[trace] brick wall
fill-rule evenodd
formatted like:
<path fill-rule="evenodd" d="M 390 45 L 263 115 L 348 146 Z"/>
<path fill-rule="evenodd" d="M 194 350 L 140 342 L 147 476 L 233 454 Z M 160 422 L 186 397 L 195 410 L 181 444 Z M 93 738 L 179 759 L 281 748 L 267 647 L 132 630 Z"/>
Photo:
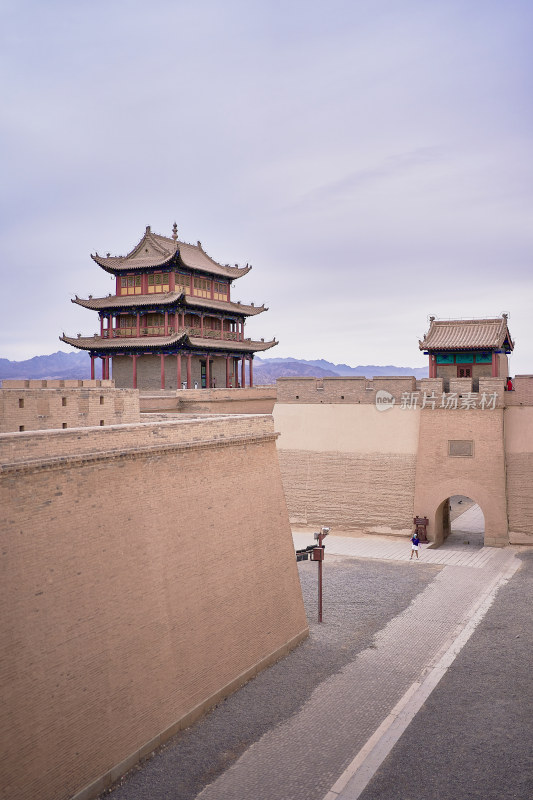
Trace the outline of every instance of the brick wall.
<path fill-rule="evenodd" d="M 533 404 L 524 405 L 523 400 L 520 405 L 505 407 L 505 432 L 507 496 L 510 543 L 533 545 Z M 524 398 L 529 388 L 533 388 L 533 380 L 519 382 L 519 391 L 518 396 Z M 516 392 L 507 392 L 505 398 L 511 397 Z"/>
<path fill-rule="evenodd" d="M 443 400 L 443 379 L 331 379 L 278 379 L 278 401 L 273 412 L 279 432 L 278 450 L 290 516 L 296 522 L 323 524 L 366 531 L 397 532 L 410 528 L 414 513 L 430 518 L 430 538 L 443 539 L 442 505 L 451 494 L 465 494 L 479 503 L 486 518 L 485 544 L 492 545 L 533 542 L 533 376 L 516 376 L 514 393 L 504 391 L 505 378 L 480 377 L 478 392 L 473 392 L 472 379 L 452 379 Z M 374 405 L 378 387 L 396 399 L 395 407 L 378 413 Z M 472 442 L 473 456 L 450 456 L 449 441 Z M 406 408 L 404 399 L 417 391 L 417 408 Z M 454 393 L 450 407 L 441 407 L 450 400 L 450 392 Z M 425 396 L 427 407 L 422 409 Z"/>
<path fill-rule="evenodd" d="M 95 796 L 115 777 L 167 737 L 304 637 L 307 629 L 276 453 L 272 417 L 233 416 L 98 428 L 0 435 L 0 524 L 3 560 L 0 682 L 10 690 L 0 712 L 0 733 L 5 751 L 0 763 L 0 786 L 9 800 L 65 800 L 89 786 L 79 797 Z"/>
<path fill-rule="evenodd" d="M 416 472 L 415 513 L 429 518 L 428 536 L 439 543 L 447 532 L 442 529 L 442 506 L 450 496 L 459 494 L 468 496 L 481 506 L 485 520 L 485 545 L 503 545 L 508 543 L 503 407 L 492 409 L 473 408 L 469 409 L 426 408 L 421 413 Z M 451 454 L 449 441 L 472 442 L 472 456 L 455 456 Z"/>
<path fill-rule="evenodd" d="M 341 452 L 319 452 L 287 450 L 280 449 L 278 453 L 291 521 L 300 524 L 325 525 L 342 529 L 352 529 L 368 533 L 406 534 L 410 531 L 413 515 L 416 456 L 407 454 L 365 454 Z"/>
<path fill-rule="evenodd" d="M 412 524 L 419 409 L 402 409 L 398 406 L 380 412 L 370 403 L 277 403 L 274 410 L 275 427 L 280 433 L 278 451 L 290 519 L 297 523 L 320 524 L 366 532 L 397 533 L 407 534 Z"/>
<path fill-rule="evenodd" d="M 399 403 L 402 393 L 415 391 L 416 381 L 413 376 L 405 377 L 377 377 L 370 379 L 363 377 L 344 377 L 319 379 L 315 378 L 277 378 L 277 402 L 282 403 L 324 404 L 329 403 L 365 403 L 375 404 L 375 393 L 379 390 L 384 390 L 392 394 Z"/>
<path fill-rule="evenodd" d="M 505 405 L 508 406 L 525 405 L 523 406 L 533 405 L 533 375 L 517 375 L 513 380 L 514 391 L 508 392 L 505 393 Z"/>
<path fill-rule="evenodd" d="M 181 413 L 209 413 L 236 414 L 250 413 L 259 414 L 272 413 L 276 397 L 276 387 L 267 387 L 262 386 L 240 389 L 227 389 L 223 388 L 191 390 L 182 390 L 172 393 L 166 393 L 140 394 L 140 407 L 142 412 L 158 413 L 164 411 L 177 411 Z"/>
<path fill-rule="evenodd" d="M 31 431 L 60 428 L 74 428 L 99 425 L 107 425 L 137 422 L 140 417 L 138 392 L 134 390 L 115 390 L 112 381 L 86 380 L 54 381 L 6 380 L 0 392 L 0 433 L 16 431 Z"/>

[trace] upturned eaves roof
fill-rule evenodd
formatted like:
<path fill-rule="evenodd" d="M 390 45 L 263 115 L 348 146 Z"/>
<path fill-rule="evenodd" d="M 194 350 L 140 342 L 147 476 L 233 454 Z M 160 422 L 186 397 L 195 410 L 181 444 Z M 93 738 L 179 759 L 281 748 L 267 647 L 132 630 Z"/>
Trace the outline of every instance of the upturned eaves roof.
<path fill-rule="evenodd" d="M 266 310 L 265 306 L 244 305 L 240 303 L 193 297 L 189 296 L 182 292 L 169 292 L 146 295 L 133 295 L 123 296 L 111 295 L 101 298 L 91 298 L 85 299 L 76 297 L 70 301 L 91 310 L 120 310 L 142 307 L 151 307 L 170 306 L 180 301 L 183 306 L 192 308 L 196 307 L 216 311 L 224 311 L 244 316 L 254 316 Z"/>
<path fill-rule="evenodd" d="M 484 349 L 491 350 L 503 348 L 512 350 L 514 346 L 508 329 L 506 316 L 495 318 L 456 320 L 439 320 L 432 318 L 430 322 L 430 328 L 423 340 L 419 342 L 419 349 L 433 351 Z"/>
<path fill-rule="evenodd" d="M 89 337 L 70 337 L 63 334 L 60 340 L 79 349 L 85 350 L 120 351 L 141 349 L 145 351 L 174 345 L 179 343 L 188 344 L 192 347 L 204 350 L 215 350 L 232 351 L 238 353 L 250 353 L 267 350 L 279 343 L 275 340 L 268 342 L 262 341 L 258 342 L 247 339 L 243 341 L 235 341 L 196 337 L 191 337 L 186 330 L 166 336 L 121 337 L 111 338 L 97 336 Z"/>
<path fill-rule="evenodd" d="M 210 257 L 203 249 L 200 242 L 194 245 L 152 233 L 148 225 L 144 235 L 139 243 L 125 256 L 107 256 L 91 255 L 92 259 L 106 271 L 115 274 L 153 268 L 168 267 L 174 262 L 178 267 L 180 260 L 185 268 L 232 279 L 236 279 L 246 274 L 252 268 L 248 266 L 242 268 L 219 264 Z"/>

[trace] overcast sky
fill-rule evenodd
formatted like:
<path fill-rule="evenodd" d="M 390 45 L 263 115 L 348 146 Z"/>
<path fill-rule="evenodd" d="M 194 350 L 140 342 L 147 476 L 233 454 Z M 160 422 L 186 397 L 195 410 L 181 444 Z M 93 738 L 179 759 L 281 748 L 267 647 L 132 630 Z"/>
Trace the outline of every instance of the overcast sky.
<path fill-rule="evenodd" d="M 216 261 L 254 264 L 252 272 L 234 284 L 233 298 L 267 304 L 270 310 L 247 324 L 247 336 L 279 339 L 279 346 L 265 354 L 360 364 L 425 365 L 417 346 L 432 314 L 442 318 L 495 316 L 506 310 L 516 347 L 511 363 L 512 373 L 533 373 L 533 188 L 532 149 L 533 3 L 529 0 L 261 0 L 76 0 L 1 0 L 0 46 L 2 157 L 0 239 L 2 302 L 0 357 L 19 360 L 68 348 L 57 340 L 61 332 L 90 334 L 98 330 L 97 314 L 70 304 L 73 294 L 101 296 L 114 290 L 109 276 L 90 260 L 90 252 L 125 254 L 139 241 L 146 227 L 168 236 L 175 220 L 182 240 L 201 244 Z"/>

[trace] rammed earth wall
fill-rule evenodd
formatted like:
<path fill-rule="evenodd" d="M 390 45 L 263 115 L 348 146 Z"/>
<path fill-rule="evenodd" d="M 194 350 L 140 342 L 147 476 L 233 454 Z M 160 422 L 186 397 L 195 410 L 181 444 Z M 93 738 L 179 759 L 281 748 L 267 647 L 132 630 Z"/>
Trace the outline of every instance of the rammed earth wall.
<path fill-rule="evenodd" d="M 234 416 L 91 428 L 0 435 L 0 527 L 2 539 L 2 602 L 0 682 L 7 690 L 0 711 L 0 737 L 5 744 L 0 766 L 1 795 L 12 800 L 62 800 L 93 797 L 161 742 L 308 635 L 276 452 L 272 417 Z"/>
<path fill-rule="evenodd" d="M 533 543 L 533 376 L 516 376 L 514 392 L 504 392 L 504 378 L 479 378 L 479 392 L 472 392 L 472 379 L 451 379 L 444 395 L 443 379 L 375 378 L 278 379 L 278 400 L 273 413 L 279 434 L 278 450 L 290 517 L 295 522 L 372 532 L 409 534 L 415 514 L 429 517 L 428 537 L 439 543 L 446 533 L 443 508 L 449 496 L 463 493 L 478 502 L 485 516 L 485 544 L 499 546 L 510 543 Z"/>

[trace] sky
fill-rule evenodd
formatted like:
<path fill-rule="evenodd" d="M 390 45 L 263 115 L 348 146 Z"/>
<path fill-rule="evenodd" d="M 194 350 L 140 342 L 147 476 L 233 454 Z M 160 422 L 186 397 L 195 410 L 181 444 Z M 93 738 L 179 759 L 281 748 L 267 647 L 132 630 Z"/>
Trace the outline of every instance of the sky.
<path fill-rule="evenodd" d="M 1 155 L 0 271 L 1 287 L 0 357 L 19 360 L 70 348 L 57 339 L 62 333 L 90 335 L 98 330 L 97 314 L 72 304 L 71 297 L 103 296 L 115 290 L 109 276 L 91 260 L 90 253 L 126 254 L 141 238 L 146 226 L 168 237 L 175 221 L 181 241 L 198 242 L 219 263 L 253 264 L 253 271 L 233 284 L 232 299 L 267 305 L 270 309 L 247 323 L 246 336 L 280 340 L 265 356 L 331 360 L 338 363 L 422 366 L 428 361 L 417 348 L 432 315 L 442 318 L 497 316 L 506 311 L 516 347 L 511 360 L 511 374 L 533 373 L 533 49 L 533 5 L 530 0 L 193 0 L 76 0 L 3 0 L 0 7 Z"/>

